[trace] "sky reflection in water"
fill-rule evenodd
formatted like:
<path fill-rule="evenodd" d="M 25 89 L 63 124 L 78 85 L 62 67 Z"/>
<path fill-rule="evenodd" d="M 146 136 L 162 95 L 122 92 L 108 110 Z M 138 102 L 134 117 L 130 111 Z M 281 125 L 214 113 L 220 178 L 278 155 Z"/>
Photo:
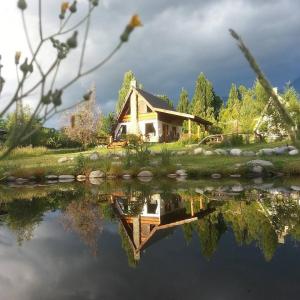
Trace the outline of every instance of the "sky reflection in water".
<path fill-rule="evenodd" d="M 1 188 L 0 267 L 0 300 L 17 299 L 154 299 L 269 299 L 281 299 L 296 298 L 300 291 L 298 284 L 300 272 L 299 248 L 300 228 L 300 193 L 292 190 L 290 186 L 300 185 L 300 179 L 289 182 L 253 184 L 221 181 L 173 183 L 168 182 L 138 183 L 103 183 L 98 186 L 64 184 L 59 186 L 37 187 Z M 233 192 L 237 186 L 243 187 L 243 191 L 238 193 Z"/>

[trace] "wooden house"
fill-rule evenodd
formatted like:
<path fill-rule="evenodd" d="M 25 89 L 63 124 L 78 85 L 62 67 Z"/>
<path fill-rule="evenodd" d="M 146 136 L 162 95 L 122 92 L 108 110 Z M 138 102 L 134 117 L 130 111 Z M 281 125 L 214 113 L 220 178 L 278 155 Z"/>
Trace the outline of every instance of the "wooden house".
<path fill-rule="evenodd" d="M 123 228 L 130 246 L 133 252 L 134 259 L 139 261 L 141 252 L 150 246 L 167 236 L 178 226 L 195 221 L 214 211 L 214 208 L 206 208 L 203 202 L 203 197 L 199 195 L 200 210 L 194 211 L 194 201 L 188 201 L 185 205 L 184 201 L 180 195 L 176 194 L 169 195 L 167 200 L 163 199 L 159 193 L 155 193 L 144 199 L 139 199 L 135 195 L 127 196 L 123 195 L 113 196 L 112 201 L 116 214 L 120 220 L 120 224 Z M 134 212 L 137 202 L 142 202 L 143 206 L 139 213 Z M 190 205 L 190 212 L 187 212 L 186 208 L 186 204 Z"/>
<path fill-rule="evenodd" d="M 188 121 L 189 134 L 191 135 L 191 122 L 195 122 L 198 126 L 198 134 L 200 134 L 201 125 L 205 131 L 208 126 L 212 125 L 211 122 L 190 114 L 177 112 L 173 109 L 163 100 L 137 87 L 136 81 L 134 79 L 131 83 L 131 87 L 127 95 L 123 106 L 117 118 L 117 125 L 114 132 L 114 140 L 120 140 L 124 134 L 133 134 L 141 136 L 145 141 L 154 142 L 165 142 L 177 140 L 181 137 L 183 122 Z"/>

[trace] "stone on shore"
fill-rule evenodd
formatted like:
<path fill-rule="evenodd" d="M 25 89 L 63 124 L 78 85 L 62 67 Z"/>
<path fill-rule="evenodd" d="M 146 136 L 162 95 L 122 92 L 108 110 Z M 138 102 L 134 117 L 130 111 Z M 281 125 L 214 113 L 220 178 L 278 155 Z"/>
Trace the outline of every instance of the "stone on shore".
<path fill-rule="evenodd" d="M 180 169 L 176 171 L 176 175 L 178 176 L 185 177 L 187 176 L 187 174 L 186 170 L 182 169 Z"/>
<path fill-rule="evenodd" d="M 242 150 L 237 148 L 232 149 L 230 151 L 230 155 L 235 156 L 240 156 L 242 154 Z"/>
<path fill-rule="evenodd" d="M 204 153 L 203 152 L 203 148 L 201 147 L 196 148 L 194 150 L 194 154 L 196 155 Z"/>
<path fill-rule="evenodd" d="M 260 150 L 259 150 L 258 154 L 261 155 L 269 155 L 267 156 L 272 155 L 274 154 L 274 149 L 270 148 L 265 148 Z"/>
<path fill-rule="evenodd" d="M 90 160 L 95 161 L 99 159 L 100 157 L 99 153 L 97 152 L 93 152 L 95 153 L 92 153 L 89 157 Z"/>
<path fill-rule="evenodd" d="M 57 175 L 53 175 L 51 174 L 44 177 L 48 180 L 57 180 L 58 178 L 58 176 Z"/>
<path fill-rule="evenodd" d="M 281 147 L 275 147 L 273 150 L 275 154 L 280 155 L 284 154 L 288 152 L 289 152 L 288 146 L 283 146 Z"/>
<path fill-rule="evenodd" d="M 298 155 L 299 154 L 299 150 L 298 149 L 294 149 L 294 150 L 289 151 L 289 155 L 294 156 L 294 155 Z"/>
<path fill-rule="evenodd" d="M 265 160 L 261 160 L 257 159 L 259 160 L 252 160 L 247 162 L 247 165 L 253 166 L 257 166 L 258 165 L 264 167 L 273 167 L 273 163 L 269 161 Z"/>
<path fill-rule="evenodd" d="M 94 185 L 101 185 L 99 184 L 103 183 L 103 179 L 101 178 L 99 178 L 89 177 L 89 182 Z"/>
<path fill-rule="evenodd" d="M 242 154 L 243 156 L 247 156 L 247 157 L 251 156 L 255 156 L 257 154 L 253 151 L 243 151 Z"/>
<path fill-rule="evenodd" d="M 78 180 L 76 181 L 85 181 L 86 180 L 86 176 L 84 175 L 77 175 L 76 179 Z"/>
<path fill-rule="evenodd" d="M 256 173 L 260 173 L 259 174 L 263 172 L 263 167 L 260 165 L 256 165 L 252 167 L 252 172 Z"/>
<path fill-rule="evenodd" d="M 58 163 L 64 163 L 70 161 L 71 161 L 71 159 L 67 157 L 62 157 L 58 159 Z"/>
<path fill-rule="evenodd" d="M 89 178 L 101 178 L 105 177 L 105 173 L 100 170 L 94 170 L 96 171 L 92 171 L 89 175 Z"/>
<path fill-rule="evenodd" d="M 211 178 L 214 179 L 219 179 L 223 176 L 221 174 L 217 173 L 213 173 L 212 175 L 211 173 Z"/>
<path fill-rule="evenodd" d="M 234 192 L 242 192 L 244 189 L 242 185 L 235 185 L 233 186 L 232 186 L 231 190 Z"/>
<path fill-rule="evenodd" d="M 150 171 L 144 170 L 140 172 L 139 172 L 137 176 L 138 177 L 153 177 L 153 173 Z"/>
<path fill-rule="evenodd" d="M 203 153 L 205 156 L 209 156 L 214 154 L 214 152 L 209 150 L 205 150 L 207 151 L 203 151 Z"/>
<path fill-rule="evenodd" d="M 58 178 L 60 182 L 71 182 L 75 180 L 75 176 L 73 175 L 60 175 Z"/>
<path fill-rule="evenodd" d="M 295 191 L 300 191 L 300 186 L 294 185 L 293 186 L 292 184 L 291 189 Z"/>
<path fill-rule="evenodd" d="M 228 155 L 228 152 L 226 150 L 222 149 L 215 149 L 214 152 L 218 155 Z"/>

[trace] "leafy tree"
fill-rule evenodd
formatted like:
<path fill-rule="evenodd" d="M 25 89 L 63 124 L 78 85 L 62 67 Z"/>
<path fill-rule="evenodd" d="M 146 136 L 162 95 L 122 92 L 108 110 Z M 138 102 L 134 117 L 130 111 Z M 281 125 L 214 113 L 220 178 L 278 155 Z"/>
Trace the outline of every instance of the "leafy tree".
<path fill-rule="evenodd" d="M 184 89 L 182 88 L 179 99 L 177 107 L 177 110 L 178 112 L 187 113 L 189 112 L 189 99 L 188 92 Z"/>
<path fill-rule="evenodd" d="M 225 132 L 229 132 L 231 133 L 239 131 L 240 111 L 241 106 L 240 95 L 238 90 L 235 84 L 232 84 L 231 87 L 226 105 L 227 106 L 223 107 L 220 113 L 220 120 Z"/>
<path fill-rule="evenodd" d="M 282 96 L 284 102 L 287 108 L 287 109 L 296 125 L 297 129 L 299 129 L 300 127 L 300 103 L 299 96 L 295 89 L 293 87 L 287 86 L 286 85 L 284 93 Z"/>
<path fill-rule="evenodd" d="M 134 73 L 130 70 L 124 74 L 123 82 L 119 91 L 118 96 L 118 100 L 116 106 L 116 113 L 118 114 L 122 108 L 126 97 L 130 89 L 130 85 L 131 81 L 135 79 L 135 77 Z"/>
<path fill-rule="evenodd" d="M 226 231 L 227 228 L 222 213 L 212 214 L 204 218 L 199 220 L 197 226 L 197 232 L 199 236 L 201 247 L 202 253 L 205 258 L 210 259 L 217 249 L 218 244 L 221 237 Z"/>
<path fill-rule="evenodd" d="M 240 112 L 239 123 L 240 129 L 242 133 L 253 133 L 254 127 L 259 116 L 260 112 L 257 102 L 253 97 L 253 92 L 251 89 L 249 90 L 243 86 L 239 87 L 239 91 L 240 89 L 242 100 L 241 98 Z"/>
<path fill-rule="evenodd" d="M 192 114 L 203 118 L 208 120 L 213 121 L 215 120 L 214 115 L 214 105 L 215 101 L 214 97 L 215 97 L 212 84 L 210 81 L 208 81 L 203 73 L 201 73 L 198 77 L 196 83 L 194 95 L 192 99 L 190 111 Z"/>
<path fill-rule="evenodd" d="M 99 110 L 96 105 L 96 90 L 93 86 L 88 100 L 76 107 L 76 110 L 72 113 L 67 114 L 71 121 L 69 125 L 65 127 L 65 132 L 68 137 L 72 140 L 81 144 L 85 150 L 89 145 L 96 143 L 97 134 L 101 125 L 101 121 L 102 119 Z"/>
<path fill-rule="evenodd" d="M 214 115 L 215 119 L 218 119 L 219 118 L 219 114 L 221 109 L 223 105 L 223 101 L 222 98 L 215 94 L 215 91 L 214 93 L 213 104 L 212 104 L 214 108 Z"/>
<path fill-rule="evenodd" d="M 42 128 L 42 124 L 37 117 L 32 115 L 31 111 L 29 106 L 21 107 L 17 106 L 17 110 L 7 115 L 6 123 L 6 127 L 8 131 L 8 136 L 5 144 L 9 147 L 15 143 L 15 138 L 19 131 L 24 129 L 26 125 L 28 127 L 28 131 L 33 132 L 31 135 L 28 135 L 27 139 L 23 139 L 23 141 L 18 143 L 20 146 L 24 146 L 31 145 L 35 146 L 39 145 L 39 141 L 41 137 Z"/>
<path fill-rule="evenodd" d="M 158 97 L 167 103 L 170 108 L 173 109 L 174 109 L 174 105 L 172 100 L 166 95 L 157 95 L 157 97 Z"/>
<path fill-rule="evenodd" d="M 189 99 L 188 92 L 184 89 L 182 88 L 179 99 L 177 107 L 177 111 L 180 112 L 185 113 L 189 113 Z M 183 124 L 183 129 L 186 133 L 188 130 L 188 121 L 184 121 Z"/>
<path fill-rule="evenodd" d="M 115 113 L 111 112 L 107 115 L 104 115 L 102 119 L 102 124 L 100 132 L 100 134 L 108 135 L 112 135 L 113 133 L 113 131 L 117 123 L 116 117 Z"/>

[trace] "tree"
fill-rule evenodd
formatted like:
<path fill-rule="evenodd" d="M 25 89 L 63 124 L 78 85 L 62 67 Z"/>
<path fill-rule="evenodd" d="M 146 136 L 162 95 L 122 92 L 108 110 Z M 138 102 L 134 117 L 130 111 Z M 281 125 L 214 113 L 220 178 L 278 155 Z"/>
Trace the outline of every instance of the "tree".
<path fill-rule="evenodd" d="M 172 100 L 166 95 L 157 95 L 157 97 L 166 102 L 168 105 L 170 109 L 174 109 L 174 105 Z"/>
<path fill-rule="evenodd" d="M 215 120 L 214 115 L 214 107 L 213 105 L 215 100 L 214 97 L 214 93 L 212 83 L 206 79 L 205 75 L 202 72 L 198 77 L 196 83 L 194 95 L 192 99 L 190 111 L 192 114 L 203 118 L 208 120 L 213 121 Z"/>
<path fill-rule="evenodd" d="M 188 92 L 184 89 L 182 88 L 179 99 L 177 107 L 177 110 L 178 112 L 187 113 L 189 112 L 189 99 Z"/>
<path fill-rule="evenodd" d="M 282 96 L 283 99 L 288 111 L 290 114 L 295 123 L 297 131 L 299 130 L 300 126 L 300 103 L 299 96 L 295 89 L 294 88 L 290 86 L 286 86 L 285 89 L 284 93 Z"/>
<path fill-rule="evenodd" d="M 8 136 L 5 144 L 9 147 L 14 144 L 16 137 L 21 130 L 26 126 L 29 128 L 27 129 L 33 133 L 26 138 L 19 142 L 19 146 L 26 146 L 31 145 L 36 146 L 40 144 L 41 135 L 42 131 L 42 123 L 37 117 L 33 115 L 29 106 L 25 106 L 25 107 L 8 114 L 5 122 L 6 128 L 8 132 Z M 29 126 L 27 125 L 30 119 L 32 119 Z"/>
<path fill-rule="evenodd" d="M 185 113 L 189 113 L 189 99 L 188 92 L 184 89 L 182 88 L 179 99 L 177 107 L 177 111 L 180 112 Z M 187 132 L 188 130 L 188 121 L 184 121 L 183 124 L 183 128 L 184 132 Z"/>
<path fill-rule="evenodd" d="M 85 149 L 90 145 L 96 142 L 97 134 L 101 125 L 101 115 L 99 110 L 96 105 L 96 90 L 94 86 L 89 93 L 89 100 L 81 104 L 76 107 L 75 111 L 67 114 L 71 122 L 71 124 L 65 127 L 65 132 L 68 137 L 72 140 L 78 142 L 82 145 L 83 149 Z"/>
<path fill-rule="evenodd" d="M 102 124 L 101 128 L 100 133 L 106 135 L 113 135 L 113 132 L 115 127 L 117 123 L 116 117 L 115 113 L 110 112 L 108 115 L 104 116 L 103 116 L 102 120 Z"/>
<path fill-rule="evenodd" d="M 116 113 L 118 114 L 121 110 L 123 106 L 125 99 L 130 89 L 130 85 L 132 80 L 135 80 L 135 76 L 134 73 L 130 70 L 124 74 L 124 76 L 123 81 L 120 89 L 118 95 L 118 99 L 116 105 Z"/>
<path fill-rule="evenodd" d="M 232 84 L 231 87 L 226 105 L 221 111 L 220 114 L 220 120 L 223 127 L 225 131 L 230 133 L 237 132 L 239 131 L 240 111 L 241 105 L 239 92 L 235 84 Z"/>
<path fill-rule="evenodd" d="M 238 87 L 241 92 L 242 99 L 241 100 L 240 112 L 239 123 L 240 129 L 242 133 L 253 133 L 254 127 L 259 116 L 260 110 L 258 107 L 257 102 L 253 97 L 253 91 L 248 89 L 244 87 Z"/>

